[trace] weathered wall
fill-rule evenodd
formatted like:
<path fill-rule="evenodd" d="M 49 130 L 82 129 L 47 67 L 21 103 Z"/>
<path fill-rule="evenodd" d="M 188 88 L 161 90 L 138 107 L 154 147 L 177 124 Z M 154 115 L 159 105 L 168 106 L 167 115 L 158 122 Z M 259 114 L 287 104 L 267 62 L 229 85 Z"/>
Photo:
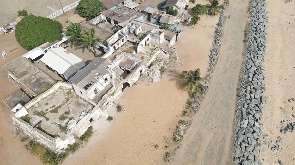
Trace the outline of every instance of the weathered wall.
<path fill-rule="evenodd" d="M 38 96 L 29 102 L 24 106 L 28 109 L 29 109 L 35 104 L 37 103 L 44 98 L 50 95 L 54 92 L 61 87 L 67 88 L 68 89 L 72 89 L 72 86 L 69 84 L 62 82 L 58 82 L 55 84 L 49 89 L 42 94 Z"/>
<path fill-rule="evenodd" d="M 26 135 L 32 139 L 37 142 L 54 151 L 59 152 L 56 147 L 55 140 L 56 139 L 54 139 L 48 135 L 37 129 L 32 127 L 32 126 L 25 122 L 20 119 L 14 118 L 16 117 L 11 116 L 13 121 L 13 123 L 16 127 L 19 130 Z"/>

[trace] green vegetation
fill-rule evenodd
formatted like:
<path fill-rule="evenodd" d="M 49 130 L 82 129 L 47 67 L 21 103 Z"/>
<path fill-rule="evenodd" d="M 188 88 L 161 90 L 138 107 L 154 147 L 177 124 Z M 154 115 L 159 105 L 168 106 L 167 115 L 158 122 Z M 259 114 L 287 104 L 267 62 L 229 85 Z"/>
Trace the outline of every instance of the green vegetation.
<path fill-rule="evenodd" d="M 116 107 L 117 111 L 117 112 L 121 112 L 123 110 L 122 106 L 118 104 Z"/>
<path fill-rule="evenodd" d="M 167 14 L 174 16 L 176 16 L 178 14 L 178 10 L 173 8 L 174 7 L 169 7 L 167 11 Z"/>
<path fill-rule="evenodd" d="M 65 159 L 66 155 L 67 154 L 57 154 L 51 151 L 42 145 L 38 143 L 31 140 L 30 140 L 26 147 L 32 154 L 40 156 L 40 158 L 43 164 L 56 165 L 57 165 L 63 161 Z"/>
<path fill-rule="evenodd" d="M 99 0 L 81 0 L 76 9 L 76 10 L 80 16 L 86 18 L 88 20 L 90 20 L 94 18 L 100 14 L 105 8 L 104 4 Z"/>
<path fill-rule="evenodd" d="M 81 46 L 84 50 L 85 48 L 87 49 L 93 53 L 95 56 L 96 52 L 95 50 L 96 48 L 96 42 L 99 42 L 100 40 L 99 38 L 95 38 L 95 32 L 93 28 L 91 29 L 90 29 L 81 34 Z"/>
<path fill-rule="evenodd" d="M 166 70 L 165 66 L 161 66 L 161 68 L 159 70 L 161 75 L 163 75 Z"/>
<path fill-rule="evenodd" d="M 194 15 L 192 18 L 190 23 L 192 24 L 190 25 L 196 25 L 200 19 L 201 18 L 197 15 Z"/>
<path fill-rule="evenodd" d="M 63 120 L 67 119 L 68 117 L 64 114 L 62 114 L 59 118 L 60 121 Z"/>
<path fill-rule="evenodd" d="M 24 115 L 26 116 L 21 116 L 23 117 L 19 118 L 26 122 L 30 124 L 31 117 L 28 116 L 30 115 Z"/>
<path fill-rule="evenodd" d="M 84 30 L 84 32 L 82 32 L 81 27 L 81 25 L 76 23 L 77 24 L 71 24 L 67 27 L 67 31 L 65 32 L 67 36 L 70 36 L 68 42 L 71 43 L 71 47 L 73 45 L 76 47 L 82 48 L 84 51 L 84 49 L 88 49 L 90 51 L 95 55 L 96 53 L 96 42 L 99 42 L 100 40 L 100 39 L 95 37 L 95 32 L 93 28 L 92 29 Z"/>
<path fill-rule="evenodd" d="M 55 107 L 55 108 L 48 112 L 53 113 L 58 113 L 58 111 L 61 107 L 63 105 L 60 105 L 56 107 L 54 106 L 56 105 L 52 106 L 53 107 Z"/>
<path fill-rule="evenodd" d="M 111 120 L 112 122 L 113 118 L 112 116 L 108 116 L 108 118 L 106 120 L 110 122 Z"/>
<path fill-rule="evenodd" d="M 37 116 L 45 118 L 48 122 L 49 118 L 47 117 L 46 116 L 47 113 L 43 111 L 36 111 L 35 110 L 34 115 L 38 115 Z"/>
<path fill-rule="evenodd" d="M 63 132 L 66 133 L 67 131 L 67 126 L 63 126 L 60 124 L 58 124 L 59 129 Z"/>
<path fill-rule="evenodd" d="M 39 156 L 43 164 L 53 165 L 57 165 L 62 163 L 65 158 L 70 154 L 73 153 L 78 150 L 83 143 L 87 142 L 92 135 L 93 134 L 93 130 L 92 127 L 89 127 L 85 133 L 79 138 L 77 142 L 71 145 L 68 145 L 68 147 L 65 151 L 65 152 L 61 154 L 57 154 L 48 149 L 42 145 L 34 141 L 30 140 L 28 144 L 26 144 L 26 147 L 32 154 L 37 155 Z"/>
<path fill-rule="evenodd" d="M 80 45 L 81 37 L 82 30 L 81 29 L 81 25 L 78 23 L 73 24 L 71 23 L 68 27 L 67 25 L 67 29 L 65 33 L 67 36 L 71 36 L 70 37 L 68 40 L 68 41 L 71 45 L 78 46 Z"/>
<path fill-rule="evenodd" d="M 85 133 L 80 137 L 80 140 L 84 142 L 88 142 L 88 141 L 93 134 L 93 127 L 91 127 L 93 126 L 89 127 Z"/>
<path fill-rule="evenodd" d="M 27 10 L 22 9 L 24 10 L 20 10 L 16 13 L 18 13 L 18 16 L 28 16 L 28 14 Z"/>
<path fill-rule="evenodd" d="M 73 92 L 69 91 L 66 93 L 68 96 L 72 94 L 72 93 Z"/>
<path fill-rule="evenodd" d="M 208 10 L 206 6 L 206 5 L 197 4 L 197 5 L 192 8 L 191 10 L 194 15 L 202 15 L 206 14 Z"/>
<path fill-rule="evenodd" d="M 206 14 L 212 16 L 214 16 L 221 12 L 222 6 L 220 6 L 218 0 L 209 0 L 210 4 L 204 5 L 198 4 L 191 9 L 192 13 L 193 13 L 191 21 L 191 25 L 196 25 L 200 19 L 200 17 L 198 16 Z"/>
<path fill-rule="evenodd" d="M 219 4 L 218 0 L 211 0 L 209 5 L 207 5 L 208 11 L 208 13 L 207 14 L 211 16 L 214 16 L 220 13 L 221 12 L 222 6 L 219 6 Z"/>
<path fill-rule="evenodd" d="M 63 39 L 62 38 L 62 24 L 57 21 L 42 17 L 38 16 L 30 15 L 25 17 L 17 24 L 15 32 L 15 36 L 19 44 L 24 48 L 28 50 L 30 50 L 43 44 L 44 43 L 48 42 L 52 42 Z"/>
<path fill-rule="evenodd" d="M 166 24 L 162 24 L 161 23 L 160 28 L 165 30 L 169 30 L 169 26 Z"/>
<path fill-rule="evenodd" d="M 197 94 L 202 93 L 205 91 L 205 88 L 203 84 L 202 83 L 203 78 L 200 77 L 200 71 L 201 70 L 197 69 L 193 71 L 184 71 L 179 75 L 178 79 L 178 83 L 182 89 L 187 89 L 190 96 L 193 97 L 197 96 Z"/>

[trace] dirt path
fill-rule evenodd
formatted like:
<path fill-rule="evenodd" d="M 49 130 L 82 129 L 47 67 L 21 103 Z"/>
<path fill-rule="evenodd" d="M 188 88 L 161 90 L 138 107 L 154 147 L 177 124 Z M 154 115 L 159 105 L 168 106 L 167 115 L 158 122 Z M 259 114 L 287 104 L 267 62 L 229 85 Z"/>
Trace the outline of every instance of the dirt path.
<path fill-rule="evenodd" d="M 243 58 L 242 56 L 244 47 L 243 38 L 244 40 L 244 30 L 247 19 L 247 7 L 249 3 L 249 0 L 237 0 L 228 7 L 226 15 L 231 15 L 230 19 L 226 21 L 224 37 L 222 43 L 219 60 L 212 76 L 210 87 L 199 111 L 196 115 L 185 137 L 181 148 L 178 152 L 176 159 L 172 164 L 178 165 L 183 164 L 196 164 L 200 165 L 206 164 L 211 165 L 232 164 L 232 151 L 233 121 L 235 117 L 236 105 L 236 91 L 238 83 L 239 74 Z"/>
<path fill-rule="evenodd" d="M 293 1 L 289 3 L 284 3 L 284 1 L 278 1 L 266 0 L 269 20 L 267 32 L 267 40 L 265 60 L 264 64 L 265 74 L 265 89 L 266 87 L 265 95 L 267 99 L 267 103 L 262 114 L 263 117 L 262 134 L 266 136 L 262 140 L 262 145 L 263 149 L 261 155 L 262 163 L 271 165 L 274 164 L 279 164 L 278 159 L 284 164 L 294 164 L 295 162 L 294 156 L 295 146 L 294 140 L 295 136 L 294 131 L 283 134 L 280 131 L 281 127 L 285 127 L 289 122 L 295 122 L 294 116 L 295 112 L 295 102 L 290 98 L 295 98 L 294 82 L 295 80 L 294 74 L 295 70 L 295 63 L 294 65 L 295 58 L 294 54 L 295 50 L 294 44 L 295 26 L 295 13 L 294 8 L 295 2 Z M 282 140 L 278 144 L 279 148 L 272 151 L 271 148 L 276 145 L 276 141 L 279 136 Z"/>

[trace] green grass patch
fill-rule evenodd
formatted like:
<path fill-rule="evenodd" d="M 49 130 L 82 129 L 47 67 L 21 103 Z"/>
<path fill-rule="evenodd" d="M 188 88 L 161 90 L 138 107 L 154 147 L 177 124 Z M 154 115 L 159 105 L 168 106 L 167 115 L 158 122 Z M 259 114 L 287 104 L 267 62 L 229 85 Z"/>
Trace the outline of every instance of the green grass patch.
<path fill-rule="evenodd" d="M 60 121 L 63 120 L 67 119 L 68 117 L 64 114 L 62 114 L 59 118 Z"/>
<path fill-rule="evenodd" d="M 26 147 L 32 154 L 40 156 L 40 158 L 43 164 L 53 165 L 57 165 L 61 163 L 66 158 L 66 154 L 57 154 L 51 151 L 42 145 L 38 143 L 31 140 L 30 140 Z"/>
<path fill-rule="evenodd" d="M 93 127 L 92 126 L 87 129 L 87 130 L 79 139 L 84 142 L 88 142 L 88 141 L 93 134 Z"/>
<path fill-rule="evenodd" d="M 66 133 L 67 131 L 67 126 L 63 126 L 60 124 L 58 124 L 59 129 L 63 132 Z"/>
<path fill-rule="evenodd" d="M 37 116 L 45 118 L 47 122 L 49 119 L 50 118 L 46 117 L 46 115 L 47 113 L 43 111 L 36 111 L 35 110 L 34 115 L 38 115 Z"/>
<path fill-rule="evenodd" d="M 60 105 L 56 107 L 49 112 L 51 113 L 58 113 L 59 108 L 60 109 L 62 105 Z M 55 106 L 55 105 L 54 104 L 54 106 Z"/>
<path fill-rule="evenodd" d="M 21 119 L 26 122 L 30 124 L 31 117 L 28 115 L 24 115 L 26 116 L 23 116 L 19 119 Z"/>

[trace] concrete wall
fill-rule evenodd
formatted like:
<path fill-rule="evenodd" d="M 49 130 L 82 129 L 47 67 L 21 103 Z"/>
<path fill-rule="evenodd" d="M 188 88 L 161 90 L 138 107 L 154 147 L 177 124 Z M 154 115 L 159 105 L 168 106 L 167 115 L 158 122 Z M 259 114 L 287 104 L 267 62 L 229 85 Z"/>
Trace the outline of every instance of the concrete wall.
<path fill-rule="evenodd" d="M 37 103 L 44 98 L 50 95 L 54 92 L 61 87 L 67 88 L 68 89 L 72 89 L 72 85 L 62 82 L 58 82 L 55 84 L 49 89 L 29 102 L 25 105 L 25 108 L 30 109 L 33 105 Z"/>
<path fill-rule="evenodd" d="M 87 94 L 89 93 L 83 88 L 80 88 L 80 87 L 74 84 L 72 85 L 74 86 L 72 86 L 76 94 L 85 100 L 93 105 L 96 105 L 96 103 L 91 100 L 92 99 L 89 99 Z"/>
<path fill-rule="evenodd" d="M 52 19 L 53 19 L 61 15 L 65 12 L 69 11 L 75 8 L 76 8 L 80 1 L 81 0 L 77 0 L 77 1 L 69 5 L 64 7 L 64 8 L 57 11 L 53 13 L 46 17 Z"/>
<path fill-rule="evenodd" d="M 37 129 L 32 127 L 32 126 L 25 122 L 20 119 L 18 119 L 12 116 L 13 123 L 20 131 L 26 135 L 31 139 L 32 139 L 37 142 L 43 145 L 51 150 L 55 151 L 59 151 L 58 150 L 56 147 L 55 139 L 54 139 L 48 135 Z"/>
<path fill-rule="evenodd" d="M 145 53 L 145 48 L 148 44 L 149 46 L 149 44 L 151 40 L 150 34 L 148 34 L 145 38 L 140 41 L 137 47 L 137 53 L 140 52 Z"/>

